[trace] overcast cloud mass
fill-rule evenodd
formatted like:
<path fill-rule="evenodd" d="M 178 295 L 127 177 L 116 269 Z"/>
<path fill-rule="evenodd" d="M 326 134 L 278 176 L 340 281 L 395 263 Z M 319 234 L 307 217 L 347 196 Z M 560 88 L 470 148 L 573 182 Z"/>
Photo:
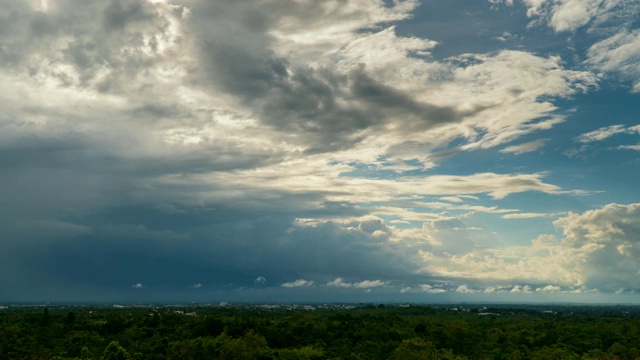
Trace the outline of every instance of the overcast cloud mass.
<path fill-rule="evenodd" d="M 437 302 L 479 300 L 502 301 L 584 301 L 637 302 L 640 289 L 640 67 L 640 2 L 616 0 L 321 0 L 0 0 L 0 301 L 394 301 Z"/>

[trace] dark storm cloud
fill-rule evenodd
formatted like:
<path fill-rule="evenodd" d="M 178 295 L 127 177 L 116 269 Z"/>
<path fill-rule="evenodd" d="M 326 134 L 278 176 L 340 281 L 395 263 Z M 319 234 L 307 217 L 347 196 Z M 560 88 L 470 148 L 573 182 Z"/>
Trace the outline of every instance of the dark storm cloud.
<path fill-rule="evenodd" d="M 53 241 L 40 242 L 38 252 L 22 243 L 12 247 L 12 258 L 31 263 L 29 271 L 17 277 L 23 285 L 13 285 L 11 289 L 22 289 L 41 299 L 45 299 L 45 293 L 61 296 L 74 288 L 93 287 L 94 291 L 85 295 L 86 299 L 96 300 L 109 290 L 122 299 L 131 295 L 130 284 L 142 283 L 152 292 L 168 300 L 172 291 L 181 291 L 195 283 L 200 283 L 211 289 L 250 287 L 258 276 L 265 276 L 272 285 L 303 278 L 312 279 L 322 284 L 340 276 L 358 281 L 369 280 L 394 281 L 411 277 L 416 268 L 415 263 L 407 262 L 406 256 L 372 233 L 378 230 L 386 230 L 385 225 L 379 221 L 345 224 L 325 223 L 312 227 L 292 227 L 292 218 L 267 216 L 257 218 L 253 215 L 246 220 L 236 220 L 215 224 L 208 223 L 206 215 L 197 223 L 193 223 L 192 215 L 182 216 L 183 222 L 168 224 L 161 223 L 162 216 L 156 211 L 142 208 L 138 210 L 156 213 L 157 217 L 150 216 L 148 224 L 97 225 L 73 237 L 61 237 Z M 28 282 L 37 277 L 46 277 L 49 289 L 30 289 Z M 168 225 L 177 231 L 163 229 Z M 103 217 L 100 222 L 110 221 Z"/>
<path fill-rule="evenodd" d="M 17 72 L 28 70 L 31 76 L 44 75 L 56 78 L 63 86 L 74 86 L 93 87 L 102 91 L 122 91 L 124 87 L 132 85 L 131 80 L 143 73 L 142 69 L 158 61 L 158 57 L 145 53 L 141 49 L 147 46 L 152 51 L 159 38 L 167 37 L 169 23 L 166 17 L 161 15 L 149 2 L 136 0 L 90 1 L 59 0 L 51 2 L 46 9 L 31 8 L 26 1 L 9 1 L 0 11 L 0 18 L 6 19 L 8 26 L 0 27 L 0 54 L 3 60 L 1 66 L 8 67 Z M 70 71 L 63 67 L 70 63 L 79 74 L 78 78 Z M 98 72 L 102 72 L 102 79 L 97 82 L 96 77 Z"/>
<path fill-rule="evenodd" d="M 52 137 L 30 135 L 21 137 L 15 137 L 0 143 L 0 168 L 10 169 L 15 167 L 19 168 L 40 166 L 43 167 L 54 167 L 67 165 L 74 161 L 73 157 L 77 157 L 90 148 L 80 136 Z"/>
<path fill-rule="evenodd" d="M 382 131 L 402 117 L 403 125 L 395 131 L 424 131 L 439 125 L 460 122 L 464 117 L 454 109 L 418 102 L 410 96 L 376 81 L 368 72 L 364 65 L 347 73 L 340 73 L 328 68 L 313 69 L 297 64 L 291 59 L 276 55 L 272 49 L 275 41 L 266 29 L 293 13 L 303 12 L 308 16 L 314 13 L 296 3 L 292 10 L 274 4 L 289 4 L 289 1 L 278 1 L 265 5 L 256 3 L 254 9 L 239 5 L 232 8 L 226 4 L 208 4 L 203 8 L 196 8 L 193 12 L 194 31 L 202 33 L 201 58 L 206 77 L 196 76 L 194 82 L 233 93 L 260 115 L 260 121 L 282 133 L 287 140 L 306 145 L 306 153 L 328 152 L 350 148 L 375 132 Z M 259 31 L 246 25 L 246 19 L 252 16 L 259 17 Z M 308 21 L 312 24 L 319 21 L 319 17 Z"/>
<path fill-rule="evenodd" d="M 376 113 L 380 111 L 389 111 L 393 113 L 408 115 L 412 115 L 426 124 L 417 128 L 423 127 L 423 130 L 440 123 L 448 123 L 460 121 L 460 116 L 454 109 L 446 107 L 441 107 L 428 104 L 422 104 L 416 101 L 411 97 L 393 88 L 376 81 L 366 73 L 365 68 L 362 67 L 350 74 L 351 91 L 355 97 L 367 103 L 373 109 L 372 113 Z"/>
<path fill-rule="evenodd" d="M 383 130 L 396 121 L 396 116 L 404 119 L 400 132 L 424 131 L 439 125 L 459 122 L 464 118 L 455 109 L 420 103 L 409 96 L 375 81 L 363 67 L 345 75 L 335 74 L 327 70 L 318 71 L 309 69 L 286 68 L 288 62 L 277 59 L 262 58 L 253 54 L 234 54 L 225 47 L 219 48 L 213 46 L 209 51 L 213 66 L 217 67 L 216 73 L 221 74 L 224 89 L 233 91 L 248 104 L 260 112 L 262 122 L 287 135 L 295 135 L 294 141 L 308 144 L 307 153 L 328 152 L 352 147 L 372 133 Z M 352 105 L 338 105 L 339 100 L 346 101 Z"/>
<path fill-rule="evenodd" d="M 145 8 L 145 3 L 135 0 L 111 0 L 103 11 L 103 23 L 106 30 L 119 30 L 134 22 L 147 20 L 155 14 L 146 7 Z"/>
<path fill-rule="evenodd" d="M 368 75 L 363 67 L 345 75 L 335 74 L 327 70 L 317 71 L 306 69 L 285 69 L 287 63 L 276 59 L 247 62 L 245 54 L 232 61 L 224 60 L 218 63 L 219 53 L 224 53 L 225 49 L 211 50 L 211 58 L 216 65 L 224 68 L 217 72 L 224 74 L 225 89 L 233 91 L 261 113 L 261 121 L 285 134 L 295 134 L 297 142 L 309 144 L 307 152 L 328 152 L 351 147 L 355 145 L 373 132 L 384 130 L 386 126 L 394 123 L 397 117 L 403 117 L 403 124 L 399 132 L 424 131 L 442 124 L 460 122 L 463 117 L 455 109 L 420 103 L 409 96 L 378 82 Z M 348 101 L 351 105 L 339 105 L 338 100 Z"/>

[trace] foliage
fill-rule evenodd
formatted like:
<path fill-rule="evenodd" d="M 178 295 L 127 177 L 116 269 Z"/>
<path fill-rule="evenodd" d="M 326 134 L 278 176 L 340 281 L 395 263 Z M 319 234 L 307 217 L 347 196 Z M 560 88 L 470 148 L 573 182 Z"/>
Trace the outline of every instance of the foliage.
<path fill-rule="evenodd" d="M 404 307 L 383 307 L 365 306 L 349 309 L 338 307 L 309 310 L 263 307 L 226 307 L 196 306 L 180 308 L 139 306 L 126 308 L 52 307 L 47 308 L 11 307 L 0 310 L 0 359 L 114 360 L 233 359 L 315 360 L 334 359 L 531 359 L 581 359 L 588 360 L 640 359 L 640 311 L 636 309 L 606 308 L 567 308 L 559 310 L 499 307 L 491 309 L 416 306 Z"/>

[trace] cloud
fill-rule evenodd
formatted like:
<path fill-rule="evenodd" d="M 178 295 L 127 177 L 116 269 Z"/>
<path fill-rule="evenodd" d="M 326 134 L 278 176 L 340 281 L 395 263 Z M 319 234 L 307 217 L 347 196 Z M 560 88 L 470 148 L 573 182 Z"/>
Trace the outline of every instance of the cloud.
<path fill-rule="evenodd" d="M 496 293 L 503 294 L 509 292 L 512 288 L 512 286 L 502 285 L 497 285 L 495 286 L 490 286 L 486 287 L 481 291 L 484 293 L 488 294 L 492 294 Z"/>
<path fill-rule="evenodd" d="M 363 281 L 352 284 L 354 285 L 352 286 L 356 288 L 367 289 L 384 286 L 385 282 L 378 280 L 365 280 Z"/>
<path fill-rule="evenodd" d="M 199 289 L 203 287 L 203 284 L 199 283 L 197 283 L 192 286 L 195 289 Z"/>
<path fill-rule="evenodd" d="M 547 285 L 547 286 L 536 288 L 535 292 L 557 292 L 561 290 L 562 288 L 559 286 L 551 285 Z"/>
<path fill-rule="evenodd" d="M 627 205 L 615 204 L 609 204 L 600 209 L 587 211 L 582 214 L 569 213 L 569 216 L 554 221 L 554 224 L 563 228 L 564 239 L 563 244 L 576 248 L 582 247 L 586 245 L 597 244 L 615 244 L 615 245 L 635 243 L 638 238 L 636 235 L 640 235 L 637 225 L 638 220 L 637 215 L 640 214 L 640 204 L 631 204 Z"/>
<path fill-rule="evenodd" d="M 505 153 L 512 153 L 516 155 L 535 151 L 539 149 L 544 146 L 548 139 L 542 139 L 533 141 L 517 145 L 509 146 L 499 151 Z"/>
<path fill-rule="evenodd" d="M 456 292 L 464 294 L 476 293 L 480 290 L 470 289 L 467 284 L 463 284 L 459 286 L 458 286 L 455 291 Z"/>
<path fill-rule="evenodd" d="M 332 281 L 325 284 L 325 286 L 332 287 L 338 287 L 345 288 L 349 288 L 353 286 L 353 284 L 346 282 L 341 278 L 339 277 Z"/>
<path fill-rule="evenodd" d="M 501 218 L 506 219 L 528 219 L 537 218 L 554 217 L 565 214 L 566 213 L 514 213 L 510 214 L 506 214 L 501 216 Z"/>
<path fill-rule="evenodd" d="M 503 4 L 507 6 L 512 6 L 513 4 L 513 0 L 488 0 L 489 3 L 493 5 L 496 5 Z"/>
<path fill-rule="evenodd" d="M 622 150 L 629 150 L 640 151 L 640 144 L 636 145 L 626 145 L 618 146 L 617 149 Z"/>
<path fill-rule="evenodd" d="M 543 22 L 551 27 L 557 32 L 573 32 L 584 27 L 597 28 L 605 26 L 610 26 L 611 23 L 618 27 L 623 27 L 632 20 L 637 12 L 637 4 L 632 4 L 618 0 L 553 0 L 549 1 L 541 0 L 522 0 L 527 8 L 527 17 L 536 18 L 538 22 Z"/>
<path fill-rule="evenodd" d="M 510 291 L 510 293 L 523 293 L 527 294 L 532 292 L 532 290 L 531 286 L 527 285 L 522 286 L 520 285 L 515 285 Z"/>
<path fill-rule="evenodd" d="M 533 23 L 545 22 L 557 32 L 573 32 L 586 27 L 588 34 L 599 40 L 588 49 L 585 63 L 595 70 L 616 75 L 633 83 L 632 92 L 640 92 L 640 71 L 633 65 L 638 55 L 639 31 L 633 29 L 633 25 L 637 20 L 637 16 L 640 4 L 633 2 L 628 2 L 617 0 L 555 0 L 551 1 L 529 0 L 523 0 L 528 8 L 527 15 L 536 19 Z"/>
<path fill-rule="evenodd" d="M 440 200 L 445 201 L 456 203 L 459 203 L 464 201 L 459 197 L 453 196 L 448 196 L 446 197 L 441 197 Z"/>
<path fill-rule="evenodd" d="M 414 158 L 428 164 L 429 160 L 417 150 L 405 155 L 395 149 L 405 149 L 408 143 L 428 149 L 445 145 L 460 136 L 470 139 L 468 129 L 477 127 L 479 132 L 488 131 L 482 146 L 489 147 L 553 125 L 557 120 L 532 124 L 531 121 L 554 110 L 549 104 L 536 101 L 543 95 L 566 96 L 591 86 L 596 80 L 585 72 L 571 72 L 557 68 L 557 59 L 545 59 L 522 52 L 503 52 L 495 56 L 475 56 L 470 62 L 465 59 L 447 64 L 431 63 L 408 56 L 409 52 L 434 48 L 435 43 L 416 38 L 399 37 L 392 26 L 379 31 L 356 32 L 357 26 L 369 28 L 388 20 L 405 18 L 415 6 L 415 2 L 401 2 L 391 9 L 376 3 L 373 7 L 354 3 L 353 8 L 371 14 L 364 23 L 359 15 L 349 22 L 339 17 L 333 20 L 350 30 L 335 37 L 336 24 L 326 24 L 326 18 L 307 18 L 308 23 L 300 24 L 294 15 L 275 13 L 273 18 L 264 21 L 263 26 L 272 26 L 272 38 L 246 31 L 237 32 L 248 42 L 244 48 L 225 43 L 225 39 L 214 41 L 201 53 L 214 66 L 208 74 L 214 84 L 227 84 L 224 89 L 237 95 L 252 112 L 261 114 L 258 122 L 273 130 L 281 137 L 310 153 L 351 150 L 348 156 L 368 155 L 365 161 L 372 162 L 373 151 L 393 150 L 387 155 L 395 161 Z M 541 74 L 541 82 L 531 82 L 534 77 L 521 78 L 520 69 L 513 67 L 516 59 Z M 429 79 L 431 72 L 444 72 L 451 74 L 451 81 L 433 83 Z M 517 113 L 501 119 L 502 123 L 483 121 L 504 112 L 498 108 L 508 108 Z M 464 107 L 450 100 L 449 92 L 468 99 Z M 468 90 L 480 76 L 491 79 L 490 84 L 475 84 L 473 93 Z M 225 53 L 231 56 L 241 50 L 249 56 L 237 55 L 237 60 L 211 55 Z M 239 73 L 225 70 L 225 66 L 238 66 L 252 70 Z M 512 130 L 510 136 L 498 138 L 494 131 L 504 131 L 506 126 Z M 290 10 L 307 14 L 304 7 L 320 7 L 300 4 Z M 512 82 L 527 90 L 514 97 Z M 263 77 L 260 83 L 243 78 L 257 73 Z M 390 17 L 379 15 L 378 11 L 396 14 Z M 399 117 L 404 118 L 403 127 L 395 124 Z M 379 140 L 384 140 L 386 146 L 378 148 Z M 378 139 L 372 134 L 387 134 Z M 232 17 L 223 21 L 228 23 L 236 20 Z M 315 9 L 315 14 L 322 14 L 322 9 Z M 281 16 L 288 20 L 274 21 Z M 546 71 L 550 67 L 558 71 Z M 424 130 L 433 131 L 430 136 Z"/>
<path fill-rule="evenodd" d="M 447 290 L 427 284 L 421 284 L 420 287 L 421 291 L 428 293 L 437 294 L 441 293 L 445 293 L 448 291 Z"/>
<path fill-rule="evenodd" d="M 624 30 L 614 35 L 591 46 L 588 51 L 588 56 L 587 63 L 603 71 L 615 73 L 633 82 L 633 92 L 640 92 L 640 70 L 633 66 L 634 62 L 640 55 L 638 48 L 640 44 L 640 30 L 628 31 Z"/>
<path fill-rule="evenodd" d="M 417 1 L 347 0 L 307 1 L 193 1 L 177 2 L 120 0 L 98 1 L 53 0 L 48 2 L 5 1 L 0 8 L 0 169 L 0 216 L 0 245 L 9 250 L 1 255 L 0 288 L 44 296 L 71 296 L 79 288 L 91 288 L 97 299 L 135 278 L 147 284 L 162 278 L 163 290 L 184 289 L 184 279 L 197 279 L 210 288 L 290 288 L 389 290 L 399 283 L 429 293 L 454 292 L 455 288 L 419 287 L 435 277 L 454 278 L 480 290 L 472 281 L 489 279 L 499 281 L 519 276 L 536 284 L 592 284 L 570 259 L 591 259 L 584 248 L 569 250 L 564 245 L 539 243 L 520 247 L 500 247 L 497 233 L 470 213 L 496 218 L 529 218 L 555 215 L 528 212 L 500 202 L 513 194 L 536 192 L 557 196 L 578 192 L 561 186 L 546 172 L 521 173 L 475 165 L 452 173 L 448 167 L 436 168 L 455 156 L 470 156 L 495 147 L 504 153 L 520 154 L 541 149 L 546 140 L 522 142 L 567 120 L 555 103 L 595 88 L 600 78 L 589 71 L 570 69 L 562 57 L 534 54 L 523 49 L 457 53 L 445 59 L 436 53 L 442 45 L 425 34 L 409 36 L 394 23 L 410 19 L 419 5 Z M 637 33 L 631 31 L 590 48 L 590 66 L 635 74 L 629 66 Z M 561 32 L 598 22 L 603 16 L 577 3 L 555 3 L 555 7 L 528 0 L 527 5 Z M 57 285 L 58 293 L 23 286 L 44 277 Z M 23 272 L 14 271 L 26 262 L 34 265 Z"/>
<path fill-rule="evenodd" d="M 315 283 L 312 281 L 310 281 L 302 279 L 298 279 L 298 280 L 281 284 L 281 286 L 287 288 L 304 287 L 308 287 L 313 285 Z"/>
<path fill-rule="evenodd" d="M 436 165 L 436 149 L 445 148 L 456 139 L 468 142 L 466 150 L 498 146 L 528 133 L 550 128 L 561 119 L 543 119 L 556 109 L 542 97 L 566 97 L 594 83 L 587 73 L 563 70 L 558 59 L 511 51 L 488 55 L 470 55 L 442 63 L 411 57 L 411 52 L 432 50 L 437 44 L 431 40 L 399 36 L 393 27 L 380 25 L 410 17 L 417 5 L 415 1 L 361 3 L 353 0 L 346 8 L 335 2 L 295 3 L 284 1 L 246 4 L 191 2 L 187 6 L 135 1 L 83 2 L 81 11 L 71 11 L 73 2 L 58 2 L 41 14 L 22 2 L 5 9 L 55 28 L 30 38 L 24 24 L 11 28 L 3 36 L 13 39 L 4 63 L 8 70 L 0 78 L 1 87 L 11 89 L 0 100 L 6 115 L 0 122 L 0 139 L 6 156 L 6 184 L 22 184 L 23 191 L 7 190 L 9 203 L 40 212 L 45 221 L 59 221 L 60 207 L 90 214 L 138 204 L 169 206 L 187 213 L 205 206 L 243 208 L 253 207 L 321 208 L 328 202 L 363 202 L 372 193 L 385 197 L 403 187 L 420 194 L 449 195 L 489 193 L 499 199 L 514 191 L 555 191 L 552 184 L 541 183 L 516 189 L 504 183 L 534 184 L 529 175 L 487 174 L 395 181 L 376 181 L 365 178 L 344 179 L 345 164 L 353 160 L 376 165 L 386 156 L 389 168 L 417 160 L 420 168 Z M 139 232 L 158 228 L 141 222 L 128 229 L 144 237 L 163 235 Z M 541 76 L 521 78 L 521 66 Z M 52 179 L 45 187 L 33 185 L 42 177 Z M 36 207 L 37 199 L 50 198 L 45 207 Z M 187 236 L 168 228 L 164 236 Z M 448 75 L 434 82 L 435 73 Z M 28 66 L 37 76 L 23 72 Z M 461 189 L 451 186 L 460 179 Z M 233 31 L 233 42 L 226 34 Z"/>
<path fill-rule="evenodd" d="M 466 55 L 459 58 L 459 62 L 470 65 L 456 70 L 457 80 L 456 85 L 464 84 L 477 90 L 474 96 L 469 96 L 469 100 L 482 101 L 486 104 L 502 104 L 494 108 L 490 107 L 465 122 L 477 128 L 482 135 L 475 132 L 470 136 L 477 137 L 461 147 L 466 150 L 478 148 L 489 148 L 510 142 L 526 134 L 551 128 L 565 119 L 561 116 L 547 117 L 556 109 L 551 103 L 537 101 L 543 93 L 553 97 L 567 97 L 595 86 L 597 80 L 593 75 L 586 72 L 565 71 L 561 66 L 559 57 L 538 57 L 525 52 L 513 51 L 503 51 L 494 56 L 480 55 Z M 525 68 L 537 75 L 533 77 L 525 77 Z M 487 78 L 482 84 L 473 84 L 478 77 Z M 466 90 L 451 88 L 454 92 Z M 448 83 L 443 87 L 449 91 Z"/>
<path fill-rule="evenodd" d="M 577 141 L 583 143 L 589 143 L 593 142 L 602 141 L 611 137 L 618 134 L 632 134 L 638 132 L 637 126 L 631 127 L 626 127 L 623 125 L 611 125 L 611 126 L 600 128 L 593 131 L 582 134 L 576 138 Z"/>
<path fill-rule="evenodd" d="M 601 11 L 602 0 L 565 0 L 553 9 L 553 13 L 549 22 L 556 32 L 569 31 L 573 31 L 585 25 Z M 607 3 L 611 3 L 613 1 L 604 1 Z"/>
<path fill-rule="evenodd" d="M 131 286 L 135 289 L 138 289 L 145 288 L 145 287 L 142 283 L 138 283 Z"/>
<path fill-rule="evenodd" d="M 551 235 L 542 235 L 532 241 L 530 246 L 514 246 L 499 248 L 469 248 L 465 251 L 455 254 L 419 251 L 424 263 L 424 271 L 433 275 L 461 279 L 496 282 L 517 281 L 523 284 L 512 287 L 511 292 L 531 292 L 534 287 L 537 292 L 559 291 L 564 287 L 584 288 L 589 291 L 599 289 L 612 292 L 619 288 L 636 289 L 640 287 L 636 276 L 640 251 L 638 243 L 640 225 L 639 220 L 640 204 L 609 204 L 599 209 L 587 211 L 581 214 L 571 213 L 554 221 L 555 225 L 563 230 L 563 238 L 557 239 Z M 462 287 L 461 292 L 469 289 Z"/>
<path fill-rule="evenodd" d="M 352 283 L 346 282 L 342 278 L 339 277 L 324 285 L 330 287 L 346 288 L 350 288 L 369 289 L 384 286 L 385 282 L 378 280 L 366 280 L 359 282 Z"/>
<path fill-rule="evenodd" d="M 236 176 L 232 177 L 222 174 L 214 174 L 214 178 L 227 182 L 241 188 L 253 187 L 256 197 L 268 192 L 271 197 L 281 194 L 311 192 L 327 193 L 329 199 L 333 201 L 368 202 L 378 202 L 389 201 L 398 196 L 421 194 L 425 195 L 486 194 L 495 199 L 502 199 L 511 194 L 530 191 L 538 191 L 550 194 L 557 194 L 565 192 L 558 186 L 544 182 L 545 173 L 516 174 L 478 173 L 464 176 L 456 175 L 402 176 L 391 179 L 377 179 L 342 175 L 338 172 L 322 173 L 320 169 L 302 173 L 294 171 L 287 165 L 251 171 L 238 171 Z"/>
<path fill-rule="evenodd" d="M 538 284 L 542 282 L 569 285 L 582 284 L 582 275 L 574 270 L 577 259 L 571 257 L 572 251 L 563 247 L 558 241 L 551 237 L 541 236 L 533 240 L 530 246 L 519 246 L 484 248 L 470 248 L 466 251 L 455 254 L 426 252 L 420 251 L 424 264 L 423 272 L 437 276 L 478 281 L 487 281 L 496 283 L 517 282 L 528 284 Z"/>
<path fill-rule="evenodd" d="M 580 135 L 575 140 L 584 144 L 578 148 L 573 148 L 565 151 L 565 155 L 573 158 L 578 157 L 586 158 L 590 150 L 594 149 L 593 143 L 605 141 L 617 135 L 631 135 L 640 134 L 640 125 L 628 126 L 618 124 L 600 128 Z M 614 147 L 610 147 L 609 149 L 626 150 L 637 150 L 637 145 L 619 145 Z"/>

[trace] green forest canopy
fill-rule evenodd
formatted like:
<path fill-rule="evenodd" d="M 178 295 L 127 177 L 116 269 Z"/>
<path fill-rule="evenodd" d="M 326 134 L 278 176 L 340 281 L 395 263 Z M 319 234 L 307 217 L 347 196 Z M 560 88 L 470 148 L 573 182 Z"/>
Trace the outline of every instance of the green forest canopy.
<path fill-rule="evenodd" d="M 4 307 L 0 312 L 0 359 L 299 359 L 640 359 L 640 307 L 590 307 L 462 306 L 379 306 L 339 307 L 244 306 L 236 307 L 198 306 L 173 307 L 168 306 L 96 307 L 75 306 L 41 307 Z"/>

